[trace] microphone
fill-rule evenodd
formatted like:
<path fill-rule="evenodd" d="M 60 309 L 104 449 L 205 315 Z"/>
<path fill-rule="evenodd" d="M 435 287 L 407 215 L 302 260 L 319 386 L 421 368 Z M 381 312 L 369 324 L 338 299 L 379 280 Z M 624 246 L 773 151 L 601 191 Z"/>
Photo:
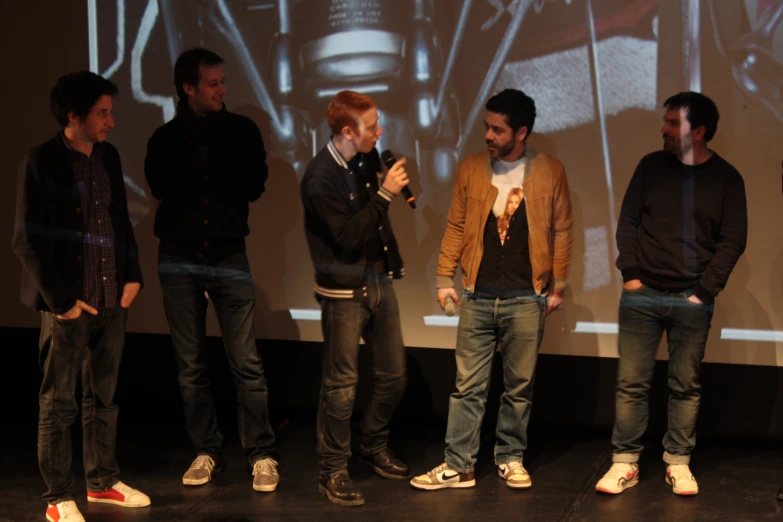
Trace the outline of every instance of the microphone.
<path fill-rule="evenodd" d="M 391 151 L 387 149 L 381 153 L 381 158 L 386 167 L 390 170 L 396 162 L 394 155 Z M 408 185 L 403 187 L 401 192 L 406 201 L 412 209 L 416 208 L 415 196 L 412 193 Z"/>
<path fill-rule="evenodd" d="M 444 311 L 447 316 L 450 317 L 454 316 L 456 312 L 455 302 L 451 296 L 448 296 L 445 301 Z"/>

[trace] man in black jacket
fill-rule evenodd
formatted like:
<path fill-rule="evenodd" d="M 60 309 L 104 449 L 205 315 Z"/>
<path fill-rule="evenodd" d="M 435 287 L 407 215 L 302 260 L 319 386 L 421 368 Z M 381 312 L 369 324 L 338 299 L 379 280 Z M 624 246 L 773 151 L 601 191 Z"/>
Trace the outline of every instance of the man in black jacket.
<path fill-rule="evenodd" d="M 719 114 L 713 101 L 699 93 L 685 92 L 671 97 L 664 102 L 663 150 L 647 155 L 640 161 L 624 197 L 616 235 L 619 254 L 617 261 L 624 283 L 619 312 L 619 361 L 616 402 L 616 419 L 612 438 L 613 466 L 595 486 L 598 491 L 615 495 L 637 484 L 639 475 L 638 460 L 642 450 L 641 439 L 647 427 L 649 390 L 655 364 L 655 356 L 663 331 L 667 334 L 669 357 L 669 387 L 668 430 L 663 440 L 666 481 L 677 495 L 696 495 L 699 487 L 689 468 L 690 456 L 695 446 L 695 430 L 701 395 L 700 368 L 711 323 L 714 299 L 725 286 L 730 274 L 746 246 L 747 214 L 744 184 L 738 171 L 706 145 L 716 132 Z"/>
<path fill-rule="evenodd" d="M 322 327 L 324 339 L 320 405 L 317 420 L 318 451 L 320 456 L 319 489 L 329 500 L 340 505 L 355 506 L 364 504 L 363 495 L 348 476 L 347 466 L 350 455 L 350 422 L 358 378 L 357 365 L 361 337 L 373 351 L 373 397 L 364 414 L 360 452 L 380 476 L 391 479 L 406 479 L 410 474 L 409 467 L 397 459 L 388 448 L 388 424 L 405 388 L 405 354 L 402 338 L 399 310 L 391 279 L 403 277 L 404 270 L 388 215 L 389 204 L 408 182 L 404 158 L 395 163 L 379 188 L 380 160 L 374 146 L 382 132 L 375 103 L 368 95 L 343 90 L 330 101 L 326 117 L 333 137 L 309 164 L 302 180 L 300 190 L 305 213 L 305 232 L 316 272 L 315 293 L 322 309 Z"/>
<path fill-rule="evenodd" d="M 273 458 L 275 437 L 269 421 L 266 383 L 254 331 L 255 290 L 245 249 L 245 238 L 249 233 L 248 223 L 249 203 L 261 197 L 267 177 L 266 155 L 260 131 L 250 119 L 226 111 L 222 101 L 226 92 L 221 58 L 209 50 L 198 48 L 182 53 L 175 63 L 174 80 L 179 99 L 177 116 L 155 131 L 148 144 L 145 173 L 152 194 L 159 203 L 155 220 L 155 235 L 160 238 L 158 268 L 165 310 L 177 359 L 187 429 L 197 457 L 183 476 L 183 484 L 193 486 L 205 484 L 222 468 L 222 437 L 217 422 L 207 373 L 206 334 L 207 295 L 214 305 L 229 363 L 238 391 L 238 422 L 240 438 L 253 470 L 255 491 L 273 491 L 278 485 L 277 461 Z"/>
<path fill-rule="evenodd" d="M 72 453 L 70 427 L 79 413 L 75 392 L 81 371 L 84 462 L 88 501 L 132 507 L 149 506 L 150 498 L 120 482 L 115 454 L 118 407 L 113 402 L 123 350 L 127 311 L 140 289 L 142 281 L 137 248 L 129 216 L 120 157 L 116 149 L 105 140 L 115 124 L 111 112 L 116 86 L 98 75 L 85 71 L 61 77 L 50 95 L 51 110 L 63 131 L 29 152 L 19 172 L 13 249 L 23 264 L 21 302 L 42 314 L 39 361 L 44 374 L 39 396 L 38 456 L 41 473 L 46 484 L 47 520 L 58 522 L 84 522 L 75 502 L 71 466 Z"/>

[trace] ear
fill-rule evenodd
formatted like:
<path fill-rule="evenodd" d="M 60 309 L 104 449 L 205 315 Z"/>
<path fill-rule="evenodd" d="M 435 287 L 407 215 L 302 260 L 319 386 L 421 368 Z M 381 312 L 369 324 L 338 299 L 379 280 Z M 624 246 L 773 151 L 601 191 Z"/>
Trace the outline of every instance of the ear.
<path fill-rule="evenodd" d="M 344 139 L 348 140 L 349 141 L 353 141 L 354 137 L 356 137 L 356 133 L 354 131 L 350 126 L 347 125 L 342 128 L 341 133 Z"/>
<path fill-rule="evenodd" d="M 518 143 L 521 143 L 525 141 L 527 137 L 528 133 L 528 129 L 525 125 L 517 131 L 516 138 L 515 138 Z"/>
<path fill-rule="evenodd" d="M 706 129 L 703 125 L 696 128 L 691 131 L 693 138 L 694 138 L 700 141 L 703 141 L 706 133 Z"/>
<path fill-rule="evenodd" d="M 193 85 L 188 83 L 184 83 L 183 82 L 182 87 L 185 93 L 189 96 L 190 96 L 194 95 L 196 91 L 196 87 Z"/>
<path fill-rule="evenodd" d="M 81 123 L 82 121 L 74 111 L 69 111 L 67 117 L 68 115 L 68 118 L 69 124 L 75 126 Z"/>

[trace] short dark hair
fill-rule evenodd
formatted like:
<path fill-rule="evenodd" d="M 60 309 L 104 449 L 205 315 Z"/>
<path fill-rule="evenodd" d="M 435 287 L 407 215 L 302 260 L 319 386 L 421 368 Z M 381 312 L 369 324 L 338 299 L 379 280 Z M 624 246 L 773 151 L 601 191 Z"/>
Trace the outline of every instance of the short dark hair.
<path fill-rule="evenodd" d="M 200 75 L 200 66 L 212 66 L 221 65 L 225 63 L 222 57 L 210 50 L 200 47 L 187 50 L 180 54 L 176 61 L 174 68 L 174 81 L 177 93 L 180 100 L 187 100 L 187 95 L 182 87 L 186 83 L 195 86 L 199 83 Z"/>
<path fill-rule="evenodd" d="M 700 93 L 690 91 L 686 92 L 682 92 L 670 97 L 664 102 L 663 107 L 667 109 L 685 109 L 686 115 L 692 130 L 701 126 L 705 127 L 704 141 L 709 142 L 714 136 L 717 129 L 719 118 L 719 112 L 714 102 L 706 96 Z"/>
<path fill-rule="evenodd" d="M 51 111 L 58 124 L 63 128 L 67 127 L 69 123 L 69 113 L 73 112 L 80 120 L 84 120 L 100 97 L 106 95 L 113 97 L 118 93 L 117 86 L 112 82 L 90 71 L 79 71 L 60 77 L 57 83 L 50 92 L 50 105 Z"/>
<path fill-rule="evenodd" d="M 489 99 L 485 107 L 487 111 L 505 115 L 508 124 L 515 134 L 522 127 L 527 127 L 527 135 L 525 139 L 531 134 L 535 122 L 536 114 L 536 109 L 534 100 L 523 92 L 515 89 L 505 89 Z"/>

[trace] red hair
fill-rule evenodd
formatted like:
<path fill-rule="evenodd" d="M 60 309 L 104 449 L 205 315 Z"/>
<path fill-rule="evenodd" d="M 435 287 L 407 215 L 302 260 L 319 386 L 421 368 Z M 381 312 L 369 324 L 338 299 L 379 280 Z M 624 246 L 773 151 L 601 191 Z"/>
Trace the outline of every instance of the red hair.
<path fill-rule="evenodd" d="M 358 132 L 358 124 L 362 115 L 367 111 L 376 107 L 375 101 L 368 96 L 354 91 L 345 90 L 336 94 L 329 104 L 327 109 L 326 118 L 331 132 L 335 135 L 341 134 L 343 128 L 347 126 L 353 130 Z"/>

